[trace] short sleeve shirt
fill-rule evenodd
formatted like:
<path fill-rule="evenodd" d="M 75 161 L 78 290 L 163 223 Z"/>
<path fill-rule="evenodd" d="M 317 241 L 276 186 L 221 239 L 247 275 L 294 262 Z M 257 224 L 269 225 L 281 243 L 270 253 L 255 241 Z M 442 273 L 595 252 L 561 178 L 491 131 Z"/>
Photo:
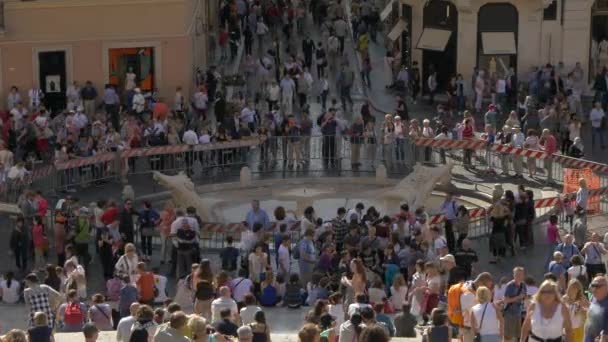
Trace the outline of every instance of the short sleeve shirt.
<path fill-rule="evenodd" d="M 505 298 L 511 298 L 516 297 L 521 294 L 526 292 L 526 286 L 523 282 L 519 285 L 512 281 L 507 284 L 505 291 Z M 517 301 L 505 306 L 504 313 L 506 315 L 517 315 L 521 314 L 523 307 L 522 308 L 523 301 Z"/>

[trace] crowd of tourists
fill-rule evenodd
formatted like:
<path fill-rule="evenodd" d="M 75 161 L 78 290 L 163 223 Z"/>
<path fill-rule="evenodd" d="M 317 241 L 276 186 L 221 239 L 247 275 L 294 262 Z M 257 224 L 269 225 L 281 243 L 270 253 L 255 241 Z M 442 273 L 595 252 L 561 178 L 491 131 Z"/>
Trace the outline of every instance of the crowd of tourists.
<path fill-rule="evenodd" d="M 427 341 L 448 341 L 452 336 L 467 341 L 513 341 L 594 341 L 606 328 L 605 310 L 608 294 L 605 260 L 608 250 L 595 232 L 587 241 L 586 224 L 587 188 L 583 180 L 573 202 L 564 204 L 562 226 L 554 214 L 545 222 L 534 221 L 533 198 L 522 186 L 517 193 L 495 189 L 491 216 L 490 248 L 496 257 L 504 256 L 509 249 L 515 254 L 515 241 L 523 248 L 534 248 L 534 240 L 547 240 L 550 246 L 543 279 L 533 279 L 520 266 L 513 269 L 513 278 L 496 278 L 485 270 L 469 237 L 470 216 L 466 207 L 457 204 L 454 197 L 449 194 L 439 208 L 429 208 L 445 216 L 443 224 L 431 225 L 426 207 L 411 209 L 403 203 L 398 213 L 383 213 L 359 203 L 353 208 L 337 208 L 335 217 L 318 218 L 313 207 L 306 208 L 301 217 L 278 206 L 270 216 L 257 200 L 243 218 L 248 229 L 239 236 L 229 235 L 219 255 L 221 263 L 213 264 L 198 243 L 205 233 L 202 221 L 194 208 L 175 208 L 170 201 L 160 211 L 147 201 L 135 209 L 133 201 L 99 201 L 88 208 L 70 195 L 58 202 L 52 230 L 45 227 L 44 215 L 49 205 L 42 195 L 29 191 L 19 204 L 23 215 L 18 218 L 9 240 L 17 271 L 5 274 L 0 284 L 3 303 L 25 303 L 29 313 L 28 331 L 11 330 L 3 339 L 16 342 L 27 333 L 30 341 L 47 341 L 56 332 L 84 332 L 87 341 L 95 341 L 100 331 L 116 330 L 117 341 L 225 341 L 233 337 L 243 341 L 270 341 L 271 328 L 265 317 L 270 310 L 308 310 L 299 341 L 388 341 L 392 336 L 421 337 Z M 90 294 L 88 282 L 101 265 L 106 290 Z M 546 237 L 534 237 L 533 228 L 539 224 L 546 226 Z M 151 243 L 156 234 L 161 236 L 158 251 Z M 159 272 L 164 263 L 169 262 L 169 272 Z M 157 250 L 159 264 L 151 262 Z"/>

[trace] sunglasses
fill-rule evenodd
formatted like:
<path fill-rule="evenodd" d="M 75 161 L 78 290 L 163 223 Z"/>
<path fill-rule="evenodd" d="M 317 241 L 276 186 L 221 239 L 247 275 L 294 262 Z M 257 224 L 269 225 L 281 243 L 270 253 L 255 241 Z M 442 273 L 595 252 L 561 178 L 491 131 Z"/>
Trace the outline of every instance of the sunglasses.
<path fill-rule="evenodd" d="M 605 283 L 597 283 L 593 284 L 593 283 L 589 286 L 591 289 L 596 288 L 600 288 L 606 285 Z"/>

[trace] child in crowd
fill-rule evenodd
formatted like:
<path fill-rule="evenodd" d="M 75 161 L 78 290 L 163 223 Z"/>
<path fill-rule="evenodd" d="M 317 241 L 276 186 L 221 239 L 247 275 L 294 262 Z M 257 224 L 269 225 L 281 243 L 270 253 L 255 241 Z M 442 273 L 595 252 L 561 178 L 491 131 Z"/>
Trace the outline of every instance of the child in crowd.
<path fill-rule="evenodd" d="M 406 284 L 405 279 L 403 275 L 399 274 L 393 278 L 393 283 L 390 289 L 392 306 L 397 310 L 400 310 L 405 303 L 407 302 L 407 298 L 408 288 Z"/>
<path fill-rule="evenodd" d="M 571 194 L 567 194 L 564 196 L 563 205 L 563 212 L 565 216 L 566 220 L 565 221 L 569 223 L 570 227 L 570 230 L 572 230 L 573 226 L 574 215 L 576 210 L 576 196 L 575 194 L 569 195 Z"/>
<path fill-rule="evenodd" d="M 34 327 L 28 329 L 28 333 L 29 341 L 36 342 L 53 342 L 54 340 L 52 327 L 51 329 L 48 324 L 48 319 L 47 315 L 43 312 L 35 312 L 33 319 L 34 323 Z"/>
<path fill-rule="evenodd" d="M 544 269 L 547 269 L 549 263 L 553 258 L 553 252 L 558 244 L 562 242 L 559 232 L 558 224 L 558 219 L 557 215 L 551 215 L 549 218 L 549 222 L 547 226 L 547 239 L 549 246 L 548 245 L 549 254 L 548 254 L 545 262 Z"/>

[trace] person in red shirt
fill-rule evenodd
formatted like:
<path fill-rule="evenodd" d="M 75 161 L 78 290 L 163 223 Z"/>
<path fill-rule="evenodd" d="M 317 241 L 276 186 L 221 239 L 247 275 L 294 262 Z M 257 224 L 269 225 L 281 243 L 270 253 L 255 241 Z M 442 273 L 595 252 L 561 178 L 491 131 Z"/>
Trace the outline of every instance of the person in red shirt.
<path fill-rule="evenodd" d="M 118 215 L 119 211 L 117 207 L 115 202 L 111 200 L 110 202 L 109 200 L 107 207 L 102 215 L 100 219 L 104 225 L 108 226 L 109 225 L 113 222 L 118 220 Z"/>
<path fill-rule="evenodd" d="M 36 193 L 36 197 L 35 198 L 37 205 L 37 215 L 43 218 L 45 218 L 48 210 L 48 202 L 42 195 L 42 193 L 39 189 Z"/>
<path fill-rule="evenodd" d="M 553 158 L 552 156 L 557 150 L 557 141 L 554 135 L 551 133 L 549 129 L 545 129 L 542 131 L 541 142 L 541 149 L 547 154 L 547 158 L 545 159 L 544 164 L 547 174 L 547 183 L 553 182 L 552 171 Z"/>
<path fill-rule="evenodd" d="M 465 125 L 462 132 L 462 136 L 463 140 L 470 140 L 475 138 L 474 131 L 474 130 L 471 119 L 465 119 L 464 124 Z M 471 149 L 465 149 L 464 152 L 464 161 L 465 167 L 469 167 L 473 168 L 472 161 L 473 150 Z"/>
<path fill-rule="evenodd" d="M 155 296 L 155 278 L 153 273 L 146 271 L 146 267 L 145 263 L 141 262 L 137 264 L 138 278 L 136 283 L 138 291 L 140 303 L 153 304 Z"/>

